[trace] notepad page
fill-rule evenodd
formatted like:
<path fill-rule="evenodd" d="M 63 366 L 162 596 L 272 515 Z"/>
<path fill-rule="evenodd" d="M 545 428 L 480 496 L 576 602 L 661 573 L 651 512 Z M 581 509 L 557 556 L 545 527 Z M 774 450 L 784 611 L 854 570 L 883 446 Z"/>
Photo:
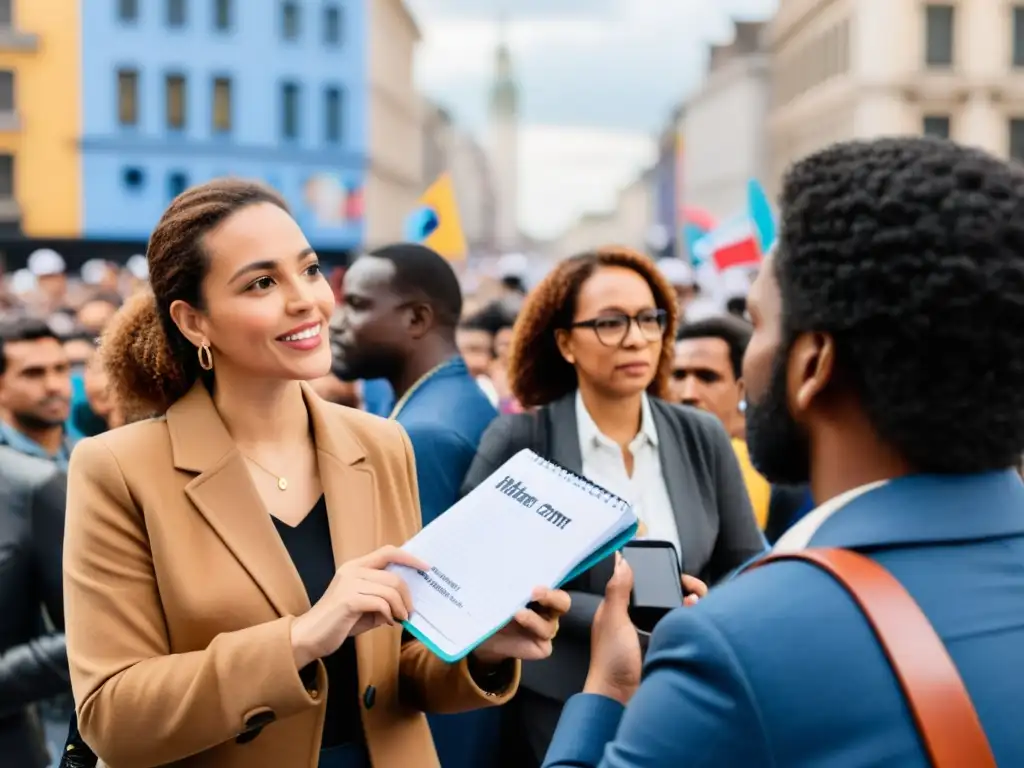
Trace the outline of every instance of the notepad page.
<path fill-rule="evenodd" d="M 627 528 L 622 510 L 564 479 L 538 460 L 532 452 L 524 449 L 480 485 L 402 547 L 432 566 L 423 573 L 399 566 L 389 566 L 409 584 L 414 610 L 410 623 L 427 636 L 445 653 L 456 654 L 501 626 L 527 601 L 534 586 L 555 586 L 572 568 L 617 532 Z"/>

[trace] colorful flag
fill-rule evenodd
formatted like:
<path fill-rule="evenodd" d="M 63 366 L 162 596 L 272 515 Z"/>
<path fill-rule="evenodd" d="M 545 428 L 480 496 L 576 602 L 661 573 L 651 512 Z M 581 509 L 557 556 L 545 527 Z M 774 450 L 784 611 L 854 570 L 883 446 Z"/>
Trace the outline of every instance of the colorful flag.
<path fill-rule="evenodd" d="M 419 206 L 405 219 L 406 239 L 426 245 L 447 259 L 458 262 L 466 258 L 468 249 L 461 223 L 452 180 L 449 174 L 444 173 L 424 192 L 419 201 Z"/>
<path fill-rule="evenodd" d="M 697 241 L 692 248 L 696 263 L 712 262 L 718 272 L 737 267 L 758 265 L 761 260 L 761 251 L 758 240 L 758 236 L 750 216 L 745 213 L 729 218 Z"/>
<path fill-rule="evenodd" d="M 774 245 L 777 236 L 775 219 L 767 196 L 761 184 L 755 179 L 751 179 L 748 183 L 748 209 L 757 237 L 759 246 L 762 254 L 768 253 Z"/>

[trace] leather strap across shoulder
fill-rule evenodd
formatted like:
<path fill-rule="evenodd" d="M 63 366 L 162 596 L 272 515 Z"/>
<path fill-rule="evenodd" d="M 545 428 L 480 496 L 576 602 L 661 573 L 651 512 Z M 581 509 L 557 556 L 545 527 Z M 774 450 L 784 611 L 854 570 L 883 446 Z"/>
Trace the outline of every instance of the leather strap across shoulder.
<path fill-rule="evenodd" d="M 797 560 L 807 562 L 830 574 L 854 599 L 870 624 L 899 681 L 933 768 L 996 768 L 996 762 L 979 719 L 961 678 L 943 643 L 914 599 L 886 569 L 871 559 L 852 551 L 840 549 L 810 549 L 799 552 L 772 554 L 750 565 L 746 570 L 752 570 L 780 560 Z"/>

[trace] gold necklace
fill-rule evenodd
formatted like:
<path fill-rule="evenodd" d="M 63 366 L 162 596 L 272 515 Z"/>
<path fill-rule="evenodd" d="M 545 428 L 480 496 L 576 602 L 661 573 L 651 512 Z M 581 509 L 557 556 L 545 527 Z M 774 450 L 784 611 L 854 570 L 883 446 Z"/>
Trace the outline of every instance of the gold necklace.
<path fill-rule="evenodd" d="M 391 420 L 395 420 L 410 398 L 415 394 L 418 389 L 437 373 L 452 362 L 454 358 L 450 358 L 435 366 L 416 381 L 397 402 L 388 418 Z"/>
<path fill-rule="evenodd" d="M 278 475 L 268 469 L 251 457 L 247 456 L 243 456 L 249 461 L 263 471 L 276 479 L 279 490 L 286 491 L 288 487 L 288 480 L 283 476 Z"/>

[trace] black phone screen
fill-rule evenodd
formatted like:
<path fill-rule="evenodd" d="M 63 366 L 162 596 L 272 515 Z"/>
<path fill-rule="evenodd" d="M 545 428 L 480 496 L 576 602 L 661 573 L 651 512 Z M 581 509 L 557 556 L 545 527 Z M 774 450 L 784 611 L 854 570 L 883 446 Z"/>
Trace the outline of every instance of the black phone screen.
<path fill-rule="evenodd" d="M 675 549 L 669 542 L 647 540 L 627 543 L 621 552 L 633 571 L 634 583 L 630 606 L 630 614 L 637 626 L 648 631 L 667 612 L 682 605 L 684 596 L 681 581 L 681 571 Z"/>

